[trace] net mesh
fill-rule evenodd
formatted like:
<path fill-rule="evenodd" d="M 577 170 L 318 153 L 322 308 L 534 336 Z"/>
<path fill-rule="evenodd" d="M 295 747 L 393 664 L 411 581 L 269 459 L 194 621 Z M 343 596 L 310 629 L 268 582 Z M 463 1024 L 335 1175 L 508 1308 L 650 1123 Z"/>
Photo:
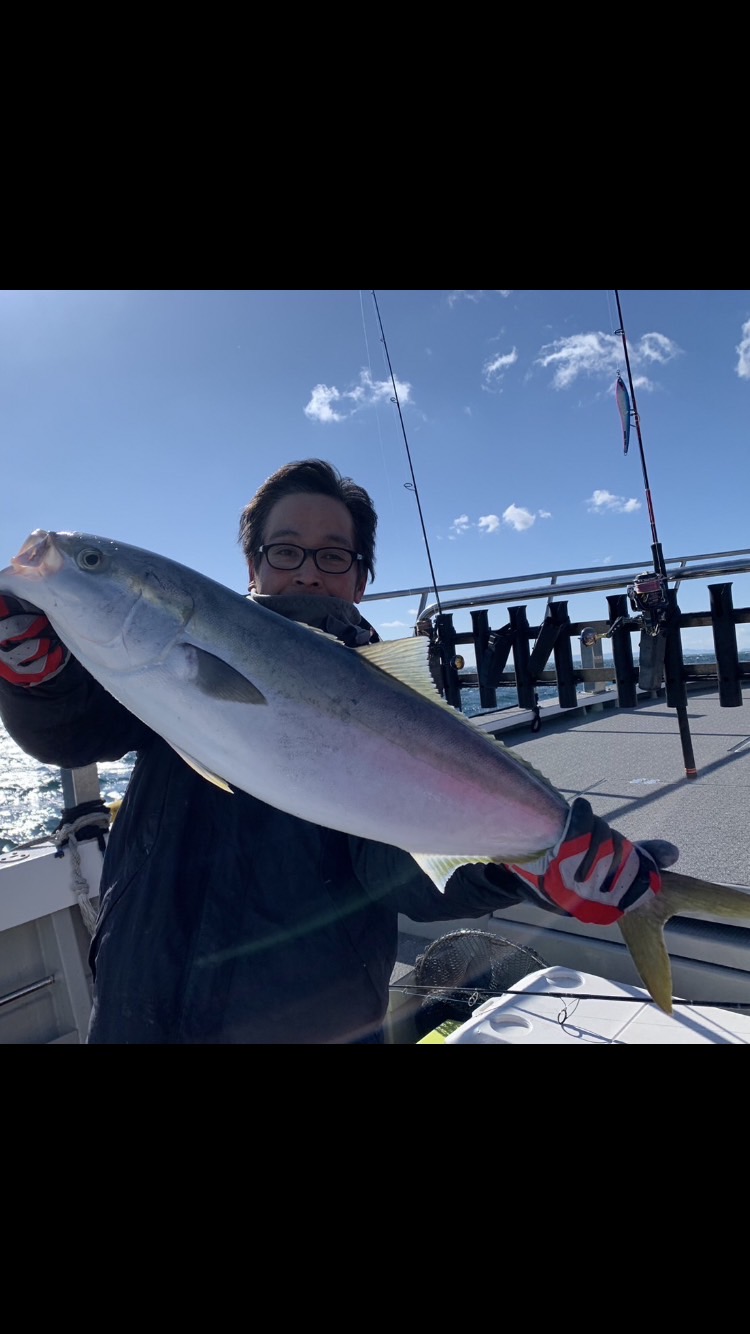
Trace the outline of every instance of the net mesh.
<path fill-rule="evenodd" d="M 490 996 L 503 993 L 528 974 L 548 966 L 547 962 L 533 950 L 489 932 L 463 928 L 438 938 L 416 960 L 414 970 L 414 986 L 425 995 L 415 1020 L 420 1036 L 424 1036 L 447 1019 L 456 1019 L 463 1023 L 470 1018 L 474 1009 Z"/>

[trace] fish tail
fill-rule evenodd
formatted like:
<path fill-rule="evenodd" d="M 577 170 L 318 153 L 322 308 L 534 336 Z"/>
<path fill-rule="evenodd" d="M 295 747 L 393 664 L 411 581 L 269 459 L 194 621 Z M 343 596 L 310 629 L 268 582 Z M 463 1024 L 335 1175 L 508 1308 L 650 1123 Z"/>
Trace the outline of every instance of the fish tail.
<path fill-rule="evenodd" d="M 670 918 L 682 912 L 696 912 L 718 917 L 750 920 L 750 891 L 705 881 L 670 871 L 662 871 L 662 891 L 619 919 L 618 925 L 640 976 L 655 1003 L 668 1015 L 672 1015 L 672 982 L 671 965 L 662 928 Z"/>

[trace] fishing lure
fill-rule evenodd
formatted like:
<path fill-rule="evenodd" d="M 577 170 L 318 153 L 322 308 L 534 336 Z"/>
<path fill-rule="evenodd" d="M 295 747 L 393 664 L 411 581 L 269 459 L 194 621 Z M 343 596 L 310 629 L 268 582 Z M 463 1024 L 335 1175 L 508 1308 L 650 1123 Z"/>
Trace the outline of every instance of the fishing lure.
<path fill-rule="evenodd" d="M 627 389 L 621 375 L 618 374 L 615 393 L 616 399 L 622 422 L 623 430 L 623 443 L 624 453 L 627 454 L 629 445 L 631 418 L 631 407 L 630 400 Z"/>

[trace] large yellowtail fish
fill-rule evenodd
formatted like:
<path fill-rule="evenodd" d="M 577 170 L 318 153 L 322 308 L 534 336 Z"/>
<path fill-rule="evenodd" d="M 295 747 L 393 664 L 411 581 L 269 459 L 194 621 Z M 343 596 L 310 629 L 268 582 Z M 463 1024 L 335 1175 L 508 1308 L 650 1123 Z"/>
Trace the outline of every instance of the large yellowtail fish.
<path fill-rule="evenodd" d="M 105 689 L 156 732 L 205 778 L 231 791 L 234 786 L 302 819 L 406 849 L 441 890 L 456 867 L 469 862 L 521 863 L 540 856 L 559 841 L 570 809 L 565 799 L 541 774 L 442 701 L 434 686 L 427 662 L 428 642 L 422 636 L 354 649 L 285 617 L 179 563 L 134 546 L 90 534 L 35 531 L 0 576 L 0 590 L 21 596 L 45 612 L 63 642 Z M 671 970 L 662 925 L 675 913 L 691 911 L 750 919 L 750 895 L 728 886 L 713 886 L 665 870 L 662 891 L 617 921 L 642 980 L 658 1005 L 669 1014 L 672 1002 Z"/>

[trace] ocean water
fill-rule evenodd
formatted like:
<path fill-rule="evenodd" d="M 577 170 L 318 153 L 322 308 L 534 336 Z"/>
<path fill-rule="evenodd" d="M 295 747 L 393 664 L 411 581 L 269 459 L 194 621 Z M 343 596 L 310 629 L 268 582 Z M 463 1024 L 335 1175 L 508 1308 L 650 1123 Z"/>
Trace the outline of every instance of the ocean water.
<path fill-rule="evenodd" d="M 0 724 L 0 854 L 42 840 L 48 840 L 60 823 L 64 806 L 60 768 L 40 764 L 26 755 L 8 735 Z M 106 805 L 124 795 L 136 756 L 132 754 L 117 762 L 99 765 L 100 790 Z"/>
<path fill-rule="evenodd" d="M 0 723 L 0 853 L 49 839 L 61 822 L 63 803 L 61 776 L 58 768 L 40 764 L 27 756 L 8 735 Z M 131 773 L 135 757 L 132 753 L 119 761 L 99 765 L 100 792 L 105 805 L 124 796 Z M 463 695 L 464 712 L 469 716 L 481 712 L 478 690 L 464 690 Z M 517 695 L 513 686 L 497 690 L 497 709 L 517 705 Z M 537 692 L 539 701 L 557 697 L 555 686 L 540 686 Z M 713 661 L 712 654 L 686 654 L 685 661 Z"/>

